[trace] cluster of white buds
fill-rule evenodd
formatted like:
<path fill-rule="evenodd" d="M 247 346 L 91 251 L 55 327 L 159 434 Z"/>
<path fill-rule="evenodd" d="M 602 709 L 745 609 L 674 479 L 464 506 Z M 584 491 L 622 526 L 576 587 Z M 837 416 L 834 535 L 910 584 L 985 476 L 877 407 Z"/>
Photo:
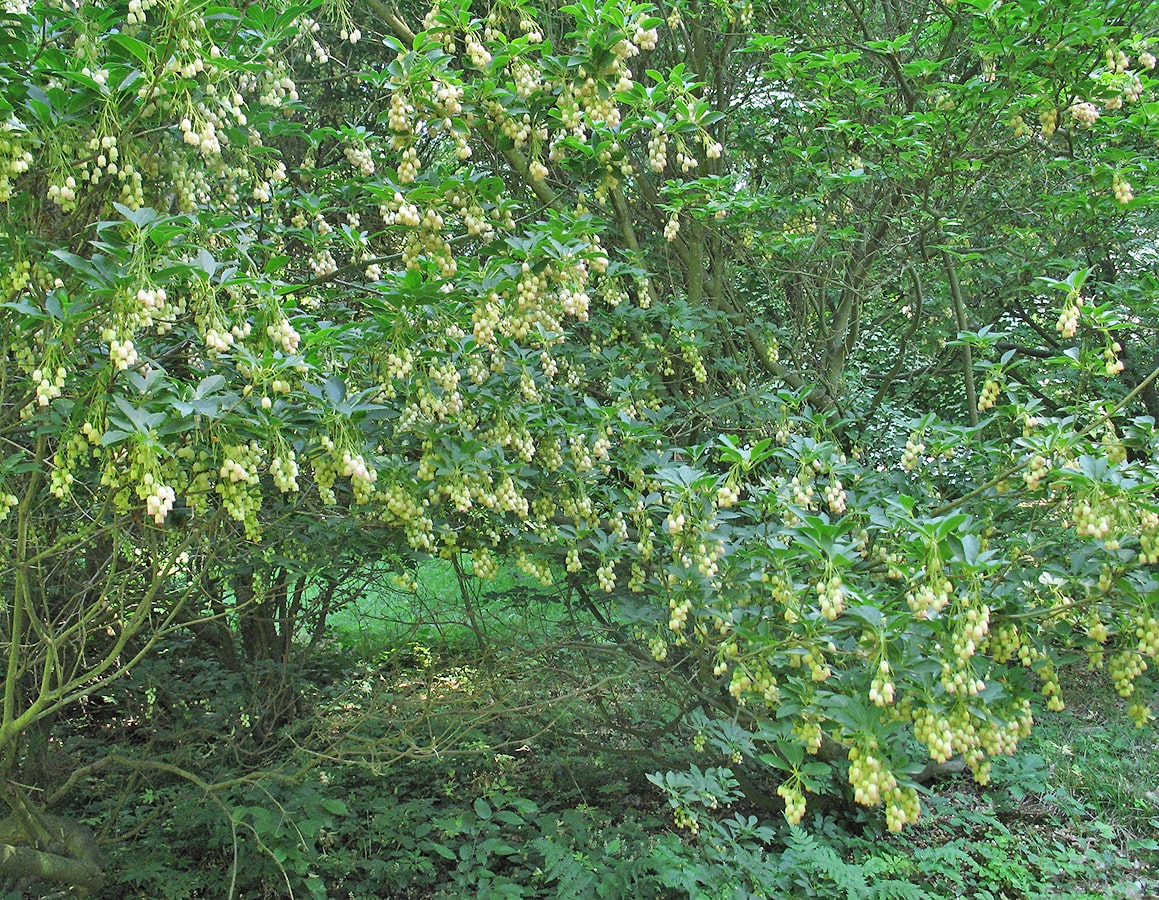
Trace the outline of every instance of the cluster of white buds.
<path fill-rule="evenodd" d="M 417 150 L 413 147 L 407 147 L 401 152 L 399 164 L 397 168 L 399 181 L 404 184 L 412 183 L 416 180 L 420 168 Z"/>
<path fill-rule="evenodd" d="M 663 234 L 665 238 L 669 243 L 675 241 L 680 229 L 679 217 L 673 213 L 665 225 Z"/>
<path fill-rule="evenodd" d="M 348 162 L 364 176 L 369 176 L 375 174 L 375 165 L 370 152 L 366 147 L 352 146 L 347 146 L 344 151 L 345 156 Z"/>
<path fill-rule="evenodd" d="M 1084 304 L 1084 299 L 1077 295 L 1072 300 L 1065 303 L 1055 327 L 1064 339 L 1069 339 L 1075 336 L 1081 316 L 1081 309 Z"/>
<path fill-rule="evenodd" d="M 470 554 L 473 574 L 477 577 L 489 580 L 495 578 L 498 572 L 498 564 L 494 556 L 487 547 L 481 547 L 474 550 Z"/>
<path fill-rule="evenodd" d="M 1045 138 L 1049 138 L 1056 132 L 1058 121 L 1058 112 L 1056 108 L 1052 107 L 1039 113 L 1039 117 L 1042 133 Z"/>
<path fill-rule="evenodd" d="M 339 34 L 340 40 L 351 44 L 355 44 L 361 39 L 362 35 L 360 29 L 356 28 L 348 31 L 346 28 L 341 29 Z"/>
<path fill-rule="evenodd" d="M 1155 616 L 1140 613 L 1134 618 L 1135 635 L 1138 640 L 1138 648 L 1139 652 L 1154 659 L 1159 657 L 1159 620 Z"/>
<path fill-rule="evenodd" d="M 1141 67 L 1148 70 L 1153 70 L 1156 65 L 1156 57 L 1148 51 L 1145 51 L 1140 54 L 1138 61 Z"/>
<path fill-rule="evenodd" d="M 173 508 L 176 497 L 174 489 L 170 486 L 158 483 L 151 486 L 151 491 L 146 498 L 146 513 L 151 516 L 157 525 L 163 524 L 168 514 Z M 153 477 L 146 474 L 146 478 Z"/>
<path fill-rule="evenodd" d="M 295 452 L 291 449 L 273 457 L 269 469 L 275 485 L 281 493 L 296 492 L 300 489 L 297 479 L 299 472 Z"/>
<path fill-rule="evenodd" d="M 1137 728 L 1144 728 L 1148 722 L 1155 718 L 1155 714 L 1152 712 L 1148 703 L 1142 700 L 1137 699 L 1128 706 L 1127 714 Z"/>
<path fill-rule="evenodd" d="M 1125 698 L 1133 696 L 1136 689 L 1135 680 L 1149 668 L 1147 661 L 1137 650 L 1122 650 L 1112 655 L 1108 660 L 1108 673 L 1118 694 Z"/>
<path fill-rule="evenodd" d="M 923 709 L 914 714 L 914 738 L 927 745 L 931 760 L 944 764 L 954 756 L 956 731 L 950 721 L 928 709 Z"/>
<path fill-rule="evenodd" d="M 116 136 L 109 134 L 98 136 L 94 134 L 87 143 L 88 150 L 94 154 L 92 161 L 94 167 L 89 175 L 89 180 L 94 183 L 100 180 L 102 174 L 115 175 L 120 171 L 117 162 L 120 156 Z"/>
<path fill-rule="evenodd" d="M 1023 475 L 1024 482 L 1029 490 L 1034 491 L 1038 489 L 1042 480 L 1050 472 L 1050 465 L 1047 459 L 1040 455 L 1035 455 L 1030 461 L 1028 466 Z"/>
<path fill-rule="evenodd" d="M 729 508 L 735 505 L 739 500 L 741 493 L 740 487 L 730 482 L 726 482 L 720 486 L 717 490 L 715 498 L 716 505 L 720 508 Z"/>
<path fill-rule="evenodd" d="M 901 462 L 903 469 L 908 472 L 913 470 L 926 449 L 924 443 L 918 440 L 916 436 L 911 436 L 906 443 Z"/>
<path fill-rule="evenodd" d="M 718 560 L 723 556 L 724 548 L 720 542 L 715 542 L 711 544 L 701 541 L 691 548 L 690 552 L 682 557 L 682 562 L 686 567 L 690 567 L 694 564 L 700 574 L 708 579 L 715 579 L 719 572 Z"/>
<path fill-rule="evenodd" d="M 633 42 L 626 39 L 620 38 L 611 48 L 612 53 L 621 61 L 629 59 L 639 54 L 640 50 Z"/>
<path fill-rule="evenodd" d="M 151 313 L 160 311 L 164 309 L 167 298 L 167 294 L 164 288 L 140 288 L 135 296 L 137 300 L 145 310 Z"/>
<path fill-rule="evenodd" d="M 415 110 L 404 92 L 400 90 L 392 94 L 387 120 L 388 127 L 398 134 L 409 134 L 413 129 L 412 120 Z"/>
<path fill-rule="evenodd" d="M 535 44 L 542 43 L 543 39 L 543 35 L 537 23 L 530 19 L 523 18 L 519 22 L 519 27 L 530 43 Z"/>
<path fill-rule="evenodd" d="M 218 470 L 219 478 L 214 488 L 216 493 L 222 497 L 223 506 L 233 519 L 245 525 L 247 535 L 253 540 L 260 532 L 256 516 L 261 504 L 261 493 L 251 490 L 260 484 L 260 466 L 266 450 L 259 443 L 252 441 L 248 444 L 223 446 L 223 461 Z"/>
<path fill-rule="evenodd" d="M 1140 514 L 1140 562 L 1151 565 L 1159 564 L 1159 512 L 1145 511 Z"/>
<path fill-rule="evenodd" d="M 633 38 L 634 43 L 638 45 L 641 50 L 647 51 L 651 51 L 655 49 L 658 43 L 659 36 L 656 28 L 645 29 L 641 26 L 637 26 Z"/>
<path fill-rule="evenodd" d="M 577 473 L 581 473 L 591 470 L 594 466 L 592 455 L 586 444 L 584 436 L 579 434 L 574 434 L 569 437 L 569 454 L 573 465 Z"/>
<path fill-rule="evenodd" d="M 868 806 L 874 806 L 881 802 L 883 796 L 897 787 L 896 778 L 888 768 L 884 759 L 876 752 L 876 748 L 872 744 L 864 748 L 856 746 L 849 749 L 850 762 L 848 776 L 850 783 L 854 789 L 854 798 L 857 803 Z"/>
<path fill-rule="evenodd" d="M 341 474 L 349 478 L 356 503 L 367 503 L 374 492 L 374 486 L 378 476 L 377 470 L 373 467 L 367 465 L 364 457 L 360 454 L 356 456 L 346 452 L 342 456 Z"/>
<path fill-rule="evenodd" d="M 893 703 L 895 695 L 895 686 L 891 678 L 891 668 L 888 660 L 883 658 L 879 662 L 876 673 L 871 683 L 869 694 L 870 701 L 878 706 L 885 706 Z"/>
<path fill-rule="evenodd" d="M 815 492 L 814 484 L 807 469 L 802 469 L 802 471 L 794 475 L 789 484 L 792 492 L 792 503 L 805 509 L 811 509 Z"/>
<path fill-rule="evenodd" d="M 1081 497 L 1076 501 L 1073 511 L 1073 518 L 1077 534 L 1082 537 L 1089 537 L 1100 540 L 1105 539 L 1111 534 L 1112 526 L 1111 518 L 1107 511 L 1107 507 L 1100 503 L 1097 496 L 1093 497 Z"/>
<path fill-rule="evenodd" d="M 806 811 L 806 798 L 799 788 L 791 785 L 787 782 L 784 782 L 777 787 L 777 794 L 783 799 L 785 806 L 784 814 L 786 821 L 793 825 L 799 824 Z"/>
<path fill-rule="evenodd" d="M 847 506 L 847 500 L 846 493 L 840 480 L 834 477 L 827 486 L 825 490 L 825 494 L 827 503 L 831 512 L 836 515 L 840 515 L 845 513 Z"/>
<path fill-rule="evenodd" d="M 564 314 L 575 318 L 581 321 L 587 321 L 590 302 L 590 298 L 586 292 L 581 290 L 575 291 L 569 288 L 563 288 L 559 295 L 560 305 Z"/>
<path fill-rule="evenodd" d="M 1121 74 L 1127 71 L 1130 66 L 1130 61 L 1127 55 L 1121 50 L 1117 51 L 1109 47 L 1105 53 L 1106 65 L 1107 69 L 1117 74 Z"/>
<path fill-rule="evenodd" d="M 920 816 L 920 800 L 916 791 L 912 788 L 905 788 L 898 786 L 885 792 L 886 808 L 886 819 L 887 827 L 890 832 L 897 833 L 901 832 L 904 826 L 916 822 Z"/>
<path fill-rule="evenodd" d="M 231 483 L 242 483 L 252 485 L 257 484 L 259 479 L 256 466 L 259 455 L 252 452 L 253 448 L 241 447 L 237 448 L 226 448 L 232 451 L 232 455 L 228 455 L 219 468 L 219 477 Z"/>
<path fill-rule="evenodd" d="M 600 586 L 604 591 L 609 593 L 614 590 L 616 583 L 616 578 L 612 562 L 607 562 L 597 568 L 597 580 Z"/>
<path fill-rule="evenodd" d="M 98 84 L 102 85 L 106 85 L 109 77 L 109 70 L 103 68 L 95 69 L 86 66 L 81 69 L 82 74 L 90 78 Z"/>
<path fill-rule="evenodd" d="M 958 660 L 964 664 L 971 659 L 985 640 L 989 632 L 989 621 L 990 611 L 988 606 L 983 605 L 979 608 L 971 606 L 965 612 L 959 628 L 953 636 L 953 650 Z"/>
<path fill-rule="evenodd" d="M 984 412 L 994 407 L 997 401 L 1000 391 L 1000 386 L 998 381 L 994 379 L 988 379 L 985 383 L 978 401 L 978 410 Z"/>
<path fill-rule="evenodd" d="M 655 126 L 648 141 L 647 152 L 650 167 L 657 173 L 662 173 L 666 167 L 667 161 L 668 135 L 660 126 Z"/>
<path fill-rule="evenodd" d="M 33 161 L 32 153 L 24 149 L 18 141 L 12 140 L 5 136 L 9 126 L 0 125 L 0 203 L 6 202 L 11 199 L 12 191 L 12 180 L 27 171 L 30 167 Z M 75 179 L 72 187 L 75 189 Z"/>
<path fill-rule="evenodd" d="M 462 111 L 461 101 L 464 94 L 462 86 L 440 83 L 435 93 L 435 102 L 437 110 L 446 118 L 459 115 Z M 393 120 L 391 126 L 395 130 L 403 130 L 394 127 Z"/>
<path fill-rule="evenodd" d="M 106 329 L 105 337 L 109 345 L 109 358 L 117 369 L 123 371 L 135 366 L 138 361 L 138 355 L 132 340 L 119 341 L 112 329 Z"/>
<path fill-rule="evenodd" d="M 469 35 L 466 40 L 466 47 L 467 55 L 472 65 L 476 68 L 481 70 L 486 69 L 491 62 L 492 58 L 488 50 L 473 35 Z"/>
<path fill-rule="evenodd" d="M 1124 370 L 1125 365 L 1118 355 L 1122 349 L 1121 344 L 1117 341 L 1111 341 L 1105 348 L 1102 354 L 1105 374 L 1110 377 L 1116 376 Z"/>
<path fill-rule="evenodd" d="M 477 306 L 473 314 L 473 335 L 477 344 L 481 346 L 491 346 L 495 338 L 495 329 L 499 324 L 502 314 L 499 295 L 492 293 L 488 298 L 486 302 Z"/>
<path fill-rule="evenodd" d="M 218 354 L 227 352 L 234 342 L 234 334 L 228 329 L 219 329 L 210 327 L 205 333 L 205 343 L 207 348 L 211 354 Z"/>
<path fill-rule="evenodd" d="M 675 598 L 670 600 L 670 617 L 668 626 L 671 631 L 678 632 L 684 629 L 692 610 L 692 604 L 691 600 L 686 600 L 680 601 Z"/>
<path fill-rule="evenodd" d="M 516 513 L 520 518 L 526 518 L 529 513 L 529 501 L 521 494 L 510 476 L 504 476 L 495 491 L 495 497 L 499 508 L 505 511 Z"/>
<path fill-rule="evenodd" d="M 55 373 L 47 373 L 38 368 L 32 372 L 32 379 L 36 384 L 36 404 L 42 407 L 48 406 L 51 401 L 61 396 L 67 373 L 65 367 L 57 367 Z"/>
<path fill-rule="evenodd" d="M 265 90 L 259 95 L 259 102 L 265 106 L 280 107 L 286 100 L 297 101 L 299 97 L 294 81 L 287 75 L 276 76 L 277 70 L 276 68 L 273 73 L 265 73 Z M 283 67 L 280 71 L 285 71 Z"/>
<path fill-rule="evenodd" d="M 697 167 L 699 163 L 694 154 L 690 152 L 682 140 L 678 140 L 678 151 L 676 155 L 676 163 L 684 174 L 689 172 Z"/>
<path fill-rule="evenodd" d="M 280 345 L 283 351 L 289 355 L 297 351 L 300 341 L 300 335 L 286 318 L 282 317 L 277 321 L 272 323 L 266 327 L 266 334 L 272 341 Z"/>
<path fill-rule="evenodd" d="M 972 697 L 982 693 L 986 688 L 986 682 L 979 678 L 975 678 L 974 673 L 971 668 L 956 668 L 947 661 L 943 661 L 942 665 L 941 684 L 948 694 L 957 694 L 968 695 Z"/>
<path fill-rule="evenodd" d="M 337 264 L 329 250 L 320 250 L 311 255 L 308 260 L 311 270 L 316 277 L 321 278 L 331 275 L 338 270 Z"/>
<path fill-rule="evenodd" d="M 816 586 L 821 613 L 828 620 L 832 621 L 839 617 L 846 607 L 846 595 L 841 575 L 835 573 L 826 579 L 820 579 Z"/>
<path fill-rule="evenodd" d="M 522 99 L 528 99 L 540 87 L 540 80 L 538 72 L 525 61 L 520 60 L 511 64 L 511 71 L 514 81 L 516 94 Z"/>
<path fill-rule="evenodd" d="M 1119 173 L 1115 173 L 1113 180 L 1113 193 L 1116 201 L 1123 205 L 1130 203 L 1134 198 L 1133 190 L 1131 184 L 1120 176 Z"/>
<path fill-rule="evenodd" d="M 12 509 L 19 505 L 19 500 L 14 494 L 8 493 L 0 493 L 0 521 L 5 520 L 9 515 Z"/>
<path fill-rule="evenodd" d="M 145 24 L 146 18 L 146 12 L 155 5 L 156 0 L 130 0 L 128 5 L 127 24 L 131 26 Z"/>
<path fill-rule="evenodd" d="M 940 614 L 953 597 L 953 583 L 941 573 L 939 565 L 928 567 L 933 570 L 923 582 L 912 587 L 906 592 L 905 600 L 917 619 L 926 619 Z"/>
<path fill-rule="evenodd" d="M 49 200 L 61 207 L 62 211 L 69 212 L 76 209 L 77 183 L 74 176 L 68 175 L 60 185 L 50 184 L 47 194 Z"/>
<path fill-rule="evenodd" d="M 393 219 L 395 223 L 410 227 L 416 228 L 421 226 L 423 218 L 420 214 L 418 207 L 414 204 L 403 202 L 399 207 L 396 213 L 393 214 Z"/>
<path fill-rule="evenodd" d="M 1084 101 L 1078 102 L 1069 107 L 1068 112 L 1072 119 L 1082 127 L 1089 128 L 1093 126 L 1100 116 L 1098 108 L 1092 103 Z"/>
<path fill-rule="evenodd" d="M 215 124 L 211 121 L 206 122 L 200 131 L 196 130 L 190 119 L 184 118 L 180 124 L 184 143 L 199 148 L 202 155 L 208 157 L 220 153 L 221 147 Z"/>

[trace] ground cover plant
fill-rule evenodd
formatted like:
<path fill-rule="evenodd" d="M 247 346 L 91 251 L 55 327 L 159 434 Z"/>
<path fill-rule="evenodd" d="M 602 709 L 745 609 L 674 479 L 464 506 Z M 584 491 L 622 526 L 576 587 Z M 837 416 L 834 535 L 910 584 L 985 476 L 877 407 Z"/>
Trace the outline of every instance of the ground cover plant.
<path fill-rule="evenodd" d="M 461 645 L 433 645 L 429 658 L 366 660 L 351 691 L 321 704 L 320 719 L 348 722 L 353 706 L 371 702 L 360 686 L 372 679 L 393 712 L 379 736 L 384 746 L 401 747 L 399 719 L 412 719 L 411 733 L 433 720 L 430 698 L 415 704 L 416 681 L 438 694 L 433 671 L 438 666 L 457 682 L 440 699 L 463 716 L 459 691 L 481 696 L 489 679 L 501 680 L 508 711 L 440 744 L 444 752 L 368 760 L 316 755 L 321 741 L 301 742 L 313 755 L 283 746 L 283 771 L 308 766 L 310 775 L 287 780 L 270 771 L 213 789 L 223 804 L 206 804 L 204 790 L 163 769 L 89 780 L 70 810 L 92 823 L 111 822 L 106 863 L 116 886 L 106 896 L 190 897 L 222 895 L 233 885 L 239 896 L 408 897 L 754 896 L 759 897 L 1147 897 L 1157 888 L 1154 733 L 1105 719 L 1116 695 L 1084 668 L 1062 670 L 1063 683 L 1085 688 L 1085 702 L 1045 720 L 1020 755 L 995 763 L 992 783 L 983 789 L 962 773 L 945 775 L 923 787 L 924 818 L 898 836 L 846 796 L 795 827 L 716 777 L 732 760 L 709 739 L 699 746 L 694 724 L 658 739 L 632 736 L 619 720 L 597 722 L 585 695 L 543 704 L 544 666 L 497 664 L 492 672 Z M 675 828 L 672 808 L 657 783 L 699 788 L 700 829 L 694 834 Z M 204 743 L 182 749 L 201 758 L 200 772 L 237 773 L 237 760 L 222 751 L 220 734 L 205 733 Z M 628 701 L 646 721 L 668 703 L 658 682 L 643 694 L 637 682 Z M 155 712 L 152 754 L 176 760 Z M 64 752 L 82 753 L 90 739 L 80 733 L 64 740 Z M 753 773 L 766 798 L 775 797 L 776 782 Z M 541 713 L 551 710 L 553 729 L 543 731 Z M 372 719 L 364 707 L 363 736 Z"/>
<path fill-rule="evenodd" d="M 1159 410 L 1154 223 L 1156 11 L 1147 3 L 842 2 L 769 10 L 745 0 L 626 2 L 243 3 L 155 0 L 86 4 L 5 0 L 0 16 L 0 644 L 4 651 L 0 744 L 0 874 L 6 891 L 170 892 L 174 896 L 420 892 L 460 895 L 621 894 L 905 896 L 944 889 L 937 860 L 958 858 L 965 890 L 1013 895 L 1088 858 L 1067 843 L 1049 860 L 1005 834 L 998 794 L 959 792 L 960 815 L 923 792 L 959 769 L 984 790 L 1003 775 L 1026 790 L 1036 770 L 1016 753 L 1069 698 L 1063 676 L 1087 665 L 1141 735 L 1151 735 L 1159 628 Z M 1037 753 L 1098 814 L 1130 804 L 1138 820 L 1107 822 L 1131 865 L 1104 856 L 1107 889 L 1130 891 L 1152 797 L 1108 776 L 1088 796 L 1073 741 L 1058 735 Z M 930 841 L 910 866 L 840 837 L 849 825 Z M 345 870 L 361 834 L 366 864 L 404 850 L 393 871 Z M 639 811 L 598 819 L 618 791 L 641 799 Z M 580 749 L 617 772 L 561 763 Z M 964 816 L 949 842 L 928 825 Z M 108 847 L 155 849 L 106 863 Z M 366 784 L 393 800 L 359 806 Z M 423 824 L 395 840 L 393 816 Z"/>

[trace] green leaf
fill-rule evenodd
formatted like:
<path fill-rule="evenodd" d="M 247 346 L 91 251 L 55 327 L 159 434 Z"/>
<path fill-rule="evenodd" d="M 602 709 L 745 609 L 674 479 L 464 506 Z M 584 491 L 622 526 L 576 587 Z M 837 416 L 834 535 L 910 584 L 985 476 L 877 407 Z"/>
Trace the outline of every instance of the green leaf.
<path fill-rule="evenodd" d="M 344 816 L 349 815 L 349 810 L 347 805 L 342 799 L 336 798 L 323 798 L 320 803 L 322 808 L 334 815 Z"/>
<path fill-rule="evenodd" d="M 484 798 L 479 798 L 474 801 L 473 807 L 477 816 L 484 821 L 491 819 L 493 812 L 491 807 Z"/>
<path fill-rule="evenodd" d="M 459 858 L 451 849 L 440 843 L 432 842 L 426 845 L 431 850 L 432 850 L 438 855 L 448 860 L 455 861 Z"/>

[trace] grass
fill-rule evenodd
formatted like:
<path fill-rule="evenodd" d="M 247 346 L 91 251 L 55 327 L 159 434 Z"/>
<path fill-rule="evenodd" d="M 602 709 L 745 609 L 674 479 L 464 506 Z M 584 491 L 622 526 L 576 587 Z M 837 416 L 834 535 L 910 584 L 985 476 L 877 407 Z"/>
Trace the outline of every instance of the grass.
<path fill-rule="evenodd" d="M 331 614 L 327 623 L 334 639 L 347 653 L 367 661 L 378 661 L 400 650 L 420 646 L 451 656 L 469 654 L 479 649 L 482 637 L 490 640 L 507 639 L 527 631 L 557 628 L 569 620 L 564 587 L 545 586 L 511 568 L 501 568 L 494 579 L 484 581 L 468 575 L 461 582 L 452 562 L 436 558 L 423 563 L 413 574 L 413 588 L 402 587 L 398 573 L 388 568 L 374 572 L 355 601 Z"/>

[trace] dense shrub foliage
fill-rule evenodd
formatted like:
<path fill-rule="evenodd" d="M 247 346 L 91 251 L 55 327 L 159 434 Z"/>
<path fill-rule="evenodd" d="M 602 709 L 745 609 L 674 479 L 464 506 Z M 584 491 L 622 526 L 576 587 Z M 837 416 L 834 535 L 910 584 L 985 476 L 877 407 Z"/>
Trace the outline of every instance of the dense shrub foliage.
<path fill-rule="evenodd" d="M 65 717 L 191 634 L 252 687 L 254 704 L 231 720 L 261 746 L 304 712 L 284 670 L 314 657 L 360 574 L 388 563 L 413 588 L 415 561 L 442 556 L 465 581 L 512 567 L 548 585 L 566 579 L 629 669 L 665 666 L 697 710 L 698 737 L 729 763 L 777 771 L 785 818 L 801 823 L 813 795 L 845 785 L 895 831 L 917 819 L 922 774 L 959 756 L 979 782 L 1031 732 L 1033 695 L 1063 707 L 1057 668 L 1079 654 L 1108 676 L 1141 727 L 1159 638 L 1159 453 L 1153 215 L 1157 123 L 1154 12 L 1132 2 L 808 4 L 767 12 L 748 2 L 436 2 L 432 4 L 5 3 L 0 22 L 0 574 L 5 661 L 0 763 L 4 798 L 33 852 L 11 872 L 95 885 L 98 861 L 55 838 L 40 801 L 61 786 L 29 777 Z M 715 829 L 735 850 L 761 834 L 755 821 L 722 822 L 703 801 L 739 788 L 729 767 L 656 775 L 681 827 Z M 261 804 L 236 818 L 264 840 Z"/>

